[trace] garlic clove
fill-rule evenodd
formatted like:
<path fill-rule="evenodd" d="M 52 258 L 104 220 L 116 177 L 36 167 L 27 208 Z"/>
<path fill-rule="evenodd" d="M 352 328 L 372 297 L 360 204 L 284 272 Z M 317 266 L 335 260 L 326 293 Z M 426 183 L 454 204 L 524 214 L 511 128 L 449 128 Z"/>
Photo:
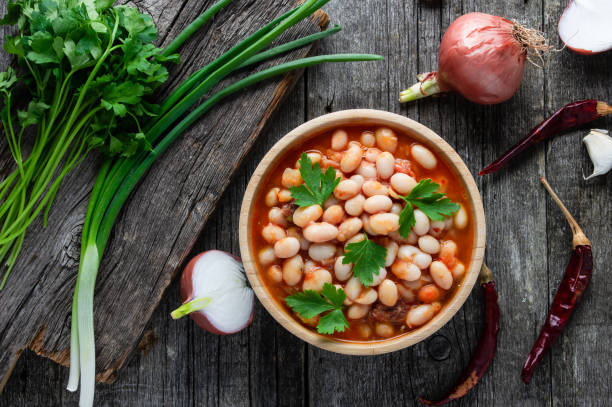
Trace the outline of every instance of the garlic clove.
<path fill-rule="evenodd" d="M 587 180 L 597 176 L 605 174 L 612 169 L 612 137 L 609 136 L 607 130 L 597 129 L 592 129 L 588 135 L 583 140 L 594 166 L 594 172 L 589 176 L 584 179 Z"/>

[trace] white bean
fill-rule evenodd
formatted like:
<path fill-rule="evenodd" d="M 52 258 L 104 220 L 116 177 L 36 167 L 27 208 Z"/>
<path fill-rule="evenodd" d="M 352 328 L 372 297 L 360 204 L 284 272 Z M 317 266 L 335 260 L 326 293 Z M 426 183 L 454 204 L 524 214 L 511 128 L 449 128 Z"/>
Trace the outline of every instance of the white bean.
<path fill-rule="evenodd" d="M 349 179 L 357 183 L 359 189 L 361 189 L 362 186 L 364 182 L 364 177 L 358 174 L 354 174 L 356 175 L 352 175 Z"/>
<path fill-rule="evenodd" d="M 354 301 L 359 304 L 370 305 L 368 304 L 373 304 L 378 299 L 378 295 L 377 291 L 372 288 L 367 288 L 365 291 L 361 292 L 361 293 Z"/>
<path fill-rule="evenodd" d="M 375 163 L 378 157 L 382 152 L 382 151 L 377 148 L 368 148 L 365 153 L 365 158 L 368 162 Z"/>
<path fill-rule="evenodd" d="M 352 267 L 353 267 L 351 263 L 345 264 L 342 263 L 344 256 L 341 256 L 336 259 L 334 266 L 334 273 L 336 277 L 339 281 L 345 281 L 349 279 L 352 275 Z"/>
<path fill-rule="evenodd" d="M 391 208 L 390 212 L 395 214 L 400 215 L 403 209 L 402 205 L 398 203 L 394 203 Z"/>
<path fill-rule="evenodd" d="M 345 173 L 350 173 L 356 170 L 360 165 L 362 161 L 362 157 L 363 153 L 362 149 L 356 144 L 351 144 L 346 152 L 344 153 L 340 162 L 340 169 Z"/>
<path fill-rule="evenodd" d="M 407 302 L 411 302 L 415 301 L 416 296 L 413 290 L 410 289 L 406 287 L 402 284 L 398 284 L 397 286 L 400 296 Z"/>
<path fill-rule="evenodd" d="M 409 262 L 397 259 L 393 264 L 391 268 L 392 273 L 398 278 L 407 281 L 414 281 L 420 279 L 421 275 L 421 270 L 415 265 Z"/>
<path fill-rule="evenodd" d="M 357 243 L 361 241 L 365 240 L 366 236 L 364 233 L 358 233 L 358 234 L 354 236 L 345 242 L 345 248 L 346 250 L 346 245 L 353 243 Z"/>
<path fill-rule="evenodd" d="M 414 160 L 425 169 L 432 170 L 437 166 L 437 160 L 433 153 L 428 149 L 421 145 L 414 145 L 411 149 L 411 154 Z"/>
<path fill-rule="evenodd" d="M 306 239 L 313 243 L 321 243 L 326 242 L 332 240 L 336 238 L 338 234 L 338 228 L 331 224 L 324 222 L 319 223 L 312 223 L 303 229 L 303 234 Z"/>
<path fill-rule="evenodd" d="M 300 243 L 300 249 L 302 250 L 306 250 L 310 247 L 310 242 L 304 238 L 300 232 L 296 227 L 291 227 L 287 229 L 287 236 L 294 237 L 298 239 Z"/>
<path fill-rule="evenodd" d="M 377 145 L 381 150 L 390 152 L 394 153 L 397 147 L 398 143 L 398 139 L 393 130 L 386 128 L 378 128 L 375 132 L 376 141 Z"/>
<path fill-rule="evenodd" d="M 455 228 L 459 229 L 463 229 L 467 226 L 469 219 L 468 214 L 464 206 L 460 204 L 460 208 L 458 212 L 456 212 L 453 219 Z"/>
<path fill-rule="evenodd" d="M 306 153 L 307 157 L 310 158 L 311 161 L 313 165 L 317 163 L 320 163 L 322 159 L 322 157 L 321 153 L 315 151 L 311 151 Z M 296 166 L 297 169 L 301 168 L 298 166 Z"/>
<path fill-rule="evenodd" d="M 341 129 L 337 129 L 332 135 L 331 140 L 331 148 L 336 151 L 340 151 L 344 150 L 348 142 L 348 136 L 347 132 Z"/>
<path fill-rule="evenodd" d="M 346 200 L 350 199 L 354 197 L 359 193 L 360 187 L 355 180 L 347 179 L 342 181 L 338 184 L 334 190 L 334 196 L 338 199 L 342 200 Z"/>
<path fill-rule="evenodd" d="M 396 258 L 398 252 L 399 246 L 396 242 L 392 241 L 390 241 L 385 247 L 387 251 L 386 253 L 385 264 L 386 267 L 390 267 L 394 262 Z"/>
<path fill-rule="evenodd" d="M 412 230 L 406 239 L 397 231 L 394 232 L 391 232 L 387 235 L 394 240 L 401 243 L 413 244 L 417 244 L 418 237 Z M 393 210 L 392 211 L 392 213 L 396 213 Z"/>
<path fill-rule="evenodd" d="M 322 220 L 325 222 L 330 223 L 335 225 L 341 223 L 344 217 L 344 209 L 339 205 L 333 205 L 328 208 L 324 211 Z"/>
<path fill-rule="evenodd" d="M 276 260 L 276 257 L 274 253 L 274 249 L 272 247 L 268 246 L 260 250 L 258 254 L 258 259 L 260 264 L 264 266 L 268 265 L 272 263 Z"/>
<path fill-rule="evenodd" d="M 295 210 L 292 217 L 292 220 L 294 224 L 302 228 L 308 225 L 309 223 L 317 221 L 323 214 L 323 210 L 321 206 L 317 205 L 309 205 L 311 206 L 301 207 Z"/>
<path fill-rule="evenodd" d="M 442 289 L 447 290 L 451 288 L 453 281 L 453 277 L 451 273 L 443 262 L 439 261 L 433 261 L 429 268 L 430 274 L 434 282 Z"/>
<path fill-rule="evenodd" d="M 395 157 L 390 153 L 386 151 L 378 156 L 376 160 L 376 164 L 378 176 L 382 179 L 387 179 L 393 175 L 394 171 Z"/>
<path fill-rule="evenodd" d="M 360 143 L 366 147 L 372 147 L 376 144 L 376 139 L 373 133 L 369 131 L 364 131 L 360 137 Z"/>
<path fill-rule="evenodd" d="M 336 246 L 332 244 L 326 243 L 320 244 L 312 244 L 308 251 L 309 257 L 315 261 L 322 262 L 331 258 L 335 255 L 336 250 Z"/>
<path fill-rule="evenodd" d="M 332 278 L 331 274 L 327 269 L 321 268 L 317 268 L 309 272 L 306 272 L 304 276 L 304 281 L 302 287 L 303 290 L 311 290 L 319 292 L 322 290 L 324 284 L 327 283 L 332 284 Z"/>
<path fill-rule="evenodd" d="M 350 239 L 356 235 L 363 227 L 363 223 L 361 219 L 356 217 L 352 217 L 347 219 L 342 222 L 338 228 L 338 232 L 336 237 L 340 242 L 344 242 Z"/>
<path fill-rule="evenodd" d="M 370 214 L 374 214 L 380 212 L 386 212 L 390 210 L 393 204 L 392 200 L 388 197 L 383 195 L 375 195 L 366 199 L 363 206 L 364 210 Z"/>
<path fill-rule="evenodd" d="M 438 240 L 432 236 L 428 235 L 423 236 L 419 237 L 418 242 L 419 248 L 424 252 L 430 254 L 437 254 L 440 250 L 440 244 Z"/>
<path fill-rule="evenodd" d="M 397 231 L 399 228 L 399 216 L 395 214 L 391 213 L 378 213 L 370 217 L 369 222 L 371 228 L 374 232 L 378 234 L 385 235 L 393 231 Z"/>
<path fill-rule="evenodd" d="M 344 207 L 346 213 L 352 216 L 360 216 L 363 211 L 363 206 L 366 199 L 363 195 L 360 194 L 346 201 Z"/>
<path fill-rule="evenodd" d="M 360 281 L 357 277 L 351 277 L 346 284 L 344 290 L 348 298 L 352 299 L 350 300 L 355 300 L 360 294 L 362 290 L 363 286 Z"/>
<path fill-rule="evenodd" d="M 276 283 L 280 283 L 282 280 L 282 271 L 281 267 L 277 265 L 272 265 L 274 266 L 269 267 L 267 271 L 268 278 L 272 281 Z"/>
<path fill-rule="evenodd" d="M 398 289 L 395 283 L 392 280 L 386 279 L 382 281 L 378 288 L 378 297 L 381 303 L 387 306 L 392 307 L 396 305 L 398 298 Z"/>
<path fill-rule="evenodd" d="M 384 338 L 388 338 L 394 335 L 394 328 L 391 324 L 387 323 L 379 323 L 381 322 L 375 324 L 375 331 L 377 335 Z"/>
<path fill-rule="evenodd" d="M 414 258 L 420 251 L 417 247 L 410 245 L 403 245 L 399 247 L 399 248 L 397 256 L 399 259 L 408 262 L 412 262 Z"/>
<path fill-rule="evenodd" d="M 379 235 L 371 228 L 370 221 L 370 216 L 364 213 L 360 218 L 362 220 L 363 228 L 367 235 L 374 236 Z"/>
<path fill-rule="evenodd" d="M 423 270 L 428 268 L 432 262 L 432 256 L 429 254 L 420 252 L 415 255 L 413 259 L 413 263 L 420 269 Z"/>
<path fill-rule="evenodd" d="M 410 309 L 406 316 L 406 325 L 409 327 L 415 327 L 420 326 L 426 323 L 434 317 L 435 311 L 435 307 L 430 304 L 425 304 L 414 307 Z"/>
<path fill-rule="evenodd" d="M 262 236 L 268 243 L 273 244 L 286 236 L 285 230 L 279 226 L 271 223 L 268 223 L 262 230 Z"/>
<path fill-rule="evenodd" d="M 377 174 L 376 168 L 375 165 L 369 162 L 365 161 L 363 161 L 359 167 L 356 172 L 357 174 L 362 176 L 366 179 L 369 179 L 376 178 Z"/>
<path fill-rule="evenodd" d="M 282 268 L 283 279 L 287 285 L 292 286 L 296 285 L 300 282 L 302 278 L 304 265 L 302 257 L 299 254 L 293 257 L 284 261 Z"/>
<path fill-rule="evenodd" d="M 415 221 L 415 225 L 412 229 L 419 237 L 428 233 L 430 227 L 430 223 L 429 219 L 425 213 L 418 209 L 414 210 Z"/>
<path fill-rule="evenodd" d="M 379 195 L 388 195 L 388 188 L 379 182 L 372 180 L 368 180 L 363 183 L 362 188 L 363 193 L 368 197 Z"/>
<path fill-rule="evenodd" d="M 412 177 L 406 174 L 402 173 L 396 173 L 391 176 L 390 183 L 394 190 L 400 194 L 405 195 L 409 194 L 412 190 L 417 184 L 416 180 Z"/>
<path fill-rule="evenodd" d="M 302 184 L 303 182 L 299 169 L 286 168 L 282 175 L 281 183 L 285 188 L 296 187 Z"/>
<path fill-rule="evenodd" d="M 275 224 L 283 227 L 287 227 L 288 223 L 287 218 L 283 210 L 277 207 L 272 207 L 274 208 L 271 208 L 268 214 L 269 221 Z"/>
<path fill-rule="evenodd" d="M 278 198 L 278 202 L 281 203 L 291 202 L 293 199 L 293 198 L 289 189 L 282 189 L 278 192 L 277 196 Z"/>
<path fill-rule="evenodd" d="M 324 201 L 323 205 L 323 209 L 327 209 L 332 206 L 340 204 L 340 201 L 332 195 L 331 195 Z"/>
<path fill-rule="evenodd" d="M 465 267 L 463 263 L 459 262 L 453 267 L 452 271 L 453 277 L 455 281 L 459 281 L 463 276 L 465 272 Z"/>
<path fill-rule="evenodd" d="M 300 248 L 300 243 L 298 239 L 294 237 L 286 237 L 279 240 L 274 244 L 274 252 L 276 257 L 284 259 L 289 258 L 295 256 L 299 252 Z"/>
<path fill-rule="evenodd" d="M 318 264 L 311 260 L 307 260 L 304 264 L 303 270 L 306 272 L 312 271 L 317 268 L 320 267 Z"/>
<path fill-rule="evenodd" d="M 429 234 L 435 237 L 440 237 L 444 231 L 445 229 L 445 221 L 441 221 L 437 220 L 435 221 L 431 221 L 430 224 Z"/>
<path fill-rule="evenodd" d="M 347 309 L 347 318 L 350 319 L 360 319 L 366 316 L 370 309 L 370 305 L 354 304 Z"/>
<path fill-rule="evenodd" d="M 271 188 L 268 192 L 265 197 L 265 203 L 268 207 L 272 207 L 278 204 L 278 194 L 281 190 L 278 188 Z"/>
<path fill-rule="evenodd" d="M 456 243 L 452 240 L 446 240 L 442 242 L 440 246 L 440 250 L 439 254 L 440 258 L 446 258 L 451 259 L 455 257 L 457 253 L 458 248 Z"/>
<path fill-rule="evenodd" d="M 386 279 L 387 275 L 387 273 L 386 268 L 382 267 L 378 269 L 378 274 L 373 274 L 373 280 L 371 284 L 370 283 L 370 287 L 374 287 L 379 285 L 382 281 Z"/>

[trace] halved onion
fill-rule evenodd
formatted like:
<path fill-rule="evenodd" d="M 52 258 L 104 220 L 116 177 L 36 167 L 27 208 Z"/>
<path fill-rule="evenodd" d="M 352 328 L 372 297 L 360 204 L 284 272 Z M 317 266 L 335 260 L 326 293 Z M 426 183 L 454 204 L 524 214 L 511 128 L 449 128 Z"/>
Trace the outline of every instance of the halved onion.
<path fill-rule="evenodd" d="M 572 0 L 566 8 L 559 21 L 558 30 L 561 39 L 567 47 L 580 54 L 591 54 L 600 53 L 612 49 L 612 27 L 609 20 L 612 16 L 612 0 Z"/>
<path fill-rule="evenodd" d="M 252 321 L 254 309 L 254 292 L 247 284 L 244 269 L 239 259 L 227 253 L 216 250 L 212 250 L 200 254 L 190 261 L 181 276 L 180 289 L 183 305 L 171 313 L 174 320 L 188 315 L 201 327 L 210 332 L 223 335 L 235 333 L 247 327 Z"/>

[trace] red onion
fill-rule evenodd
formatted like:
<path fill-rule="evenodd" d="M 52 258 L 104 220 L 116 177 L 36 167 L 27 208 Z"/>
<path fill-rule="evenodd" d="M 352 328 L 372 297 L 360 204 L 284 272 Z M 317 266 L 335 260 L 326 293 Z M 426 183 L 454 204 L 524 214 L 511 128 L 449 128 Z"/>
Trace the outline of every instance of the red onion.
<path fill-rule="evenodd" d="M 453 21 L 444 34 L 440 47 L 438 71 L 418 76 L 421 81 L 401 93 L 400 102 L 416 100 L 433 94 L 452 91 L 458 92 L 472 102 L 483 104 L 496 104 L 510 99 L 520 86 L 528 53 L 532 53 L 539 56 L 539 52 L 548 49 L 544 39 L 537 31 L 531 30 L 509 20 L 501 17 L 476 12 L 466 14 Z"/>
<path fill-rule="evenodd" d="M 182 306 L 172 312 L 172 318 L 177 319 L 187 314 L 202 328 L 210 332 L 223 335 L 235 333 L 245 328 L 252 322 L 254 309 L 254 294 L 252 290 L 247 284 L 243 266 L 239 259 L 232 255 L 218 250 L 212 250 L 200 254 L 190 261 L 183 273 L 181 279 L 181 297 L 184 302 Z"/>

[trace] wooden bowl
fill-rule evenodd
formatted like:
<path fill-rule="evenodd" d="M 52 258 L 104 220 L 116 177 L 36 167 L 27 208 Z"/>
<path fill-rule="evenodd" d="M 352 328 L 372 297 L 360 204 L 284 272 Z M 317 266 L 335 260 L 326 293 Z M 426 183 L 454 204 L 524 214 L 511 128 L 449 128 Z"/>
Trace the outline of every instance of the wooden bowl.
<path fill-rule="evenodd" d="M 460 157 L 450 145 L 430 129 L 406 117 L 383 111 L 364 109 L 355 109 L 336 112 L 319 117 L 301 125 L 279 140 L 264 157 L 252 176 L 243 199 L 240 216 L 239 234 L 241 257 L 250 283 L 260 301 L 277 322 L 299 338 L 317 347 L 342 354 L 363 355 L 380 354 L 397 350 L 416 344 L 433 334 L 452 318 L 468 297 L 478 277 L 484 256 L 486 228 L 484 212 L 481 197 L 473 177 Z M 419 328 L 391 339 L 359 342 L 340 341 L 316 333 L 297 322 L 271 295 L 258 272 L 250 240 L 254 200 L 259 194 L 259 190 L 268 178 L 268 172 L 274 168 L 282 157 L 289 151 L 309 139 L 332 129 L 349 125 L 363 125 L 386 126 L 405 133 L 432 150 L 457 174 L 469 196 L 472 210 L 470 218 L 474 223 L 474 244 L 471 260 L 464 279 L 451 299 L 431 321 Z"/>

